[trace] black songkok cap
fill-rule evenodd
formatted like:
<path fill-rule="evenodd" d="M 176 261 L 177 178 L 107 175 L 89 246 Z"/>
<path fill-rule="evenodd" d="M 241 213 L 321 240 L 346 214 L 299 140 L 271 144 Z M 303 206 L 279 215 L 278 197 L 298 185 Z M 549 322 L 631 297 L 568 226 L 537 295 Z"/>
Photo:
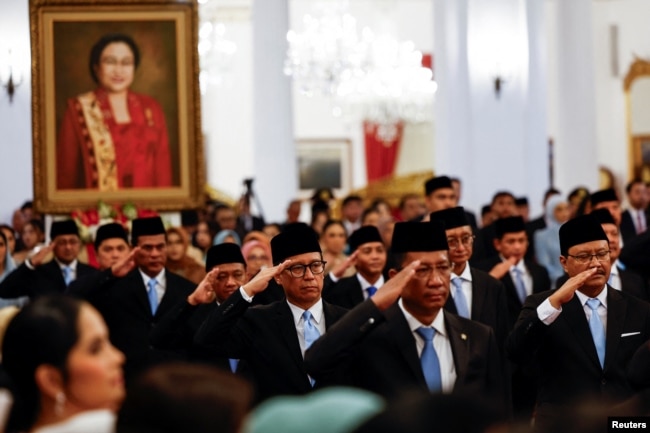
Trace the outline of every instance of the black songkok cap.
<path fill-rule="evenodd" d="M 606 190 L 601 190 L 594 193 L 590 196 L 590 200 L 592 207 L 602 202 L 616 201 L 617 202 L 619 201 L 618 197 L 614 189 L 604 189 Z"/>
<path fill-rule="evenodd" d="M 126 231 L 122 225 L 118 223 L 109 223 L 99 227 L 96 233 L 94 245 L 96 250 L 97 250 L 103 241 L 108 239 L 115 238 L 119 238 L 124 240 L 128 245 L 127 235 Z"/>
<path fill-rule="evenodd" d="M 452 183 L 450 178 L 446 176 L 435 177 L 430 179 L 426 181 L 425 186 L 425 195 L 428 195 L 439 189 L 444 188 L 448 188 L 453 189 Z"/>
<path fill-rule="evenodd" d="M 165 230 L 164 225 L 160 217 L 151 217 L 147 218 L 139 218 L 132 221 L 131 242 L 133 245 L 137 245 L 138 239 L 141 236 L 149 236 L 153 235 L 166 234 Z"/>
<path fill-rule="evenodd" d="M 503 237 L 507 233 L 517 233 L 526 230 L 525 223 L 521 216 L 515 216 L 511 217 L 501 218 L 495 221 L 495 230 L 496 234 L 499 239 Z"/>
<path fill-rule="evenodd" d="M 233 243 L 223 243 L 212 247 L 207 251 L 206 262 L 206 272 L 210 272 L 215 266 L 228 263 L 241 263 L 246 266 L 245 260 L 238 245 Z"/>
<path fill-rule="evenodd" d="M 529 204 L 527 197 L 520 197 L 515 199 L 515 205 L 518 206 L 524 206 Z"/>
<path fill-rule="evenodd" d="M 383 241 L 379 232 L 377 228 L 370 225 L 361 227 L 352 233 L 348 241 L 350 249 L 350 252 L 353 252 L 362 245 L 366 243 L 373 242 L 381 242 L 383 245 Z"/>
<path fill-rule="evenodd" d="M 391 252 L 396 253 L 439 251 L 448 251 L 447 238 L 444 223 L 438 220 L 427 222 L 399 222 L 395 224 L 391 246 Z"/>
<path fill-rule="evenodd" d="M 192 209 L 193 210 L 185 210 L 181 211 L 181 225 L 184 227 L 193 226 L 198 224 L 199 222 L 199 218 L 198 213 L 197 211 Z"/>
<path fill-rule="evenodd" d="M 598 240 L 609 241 L 598 220 L 592 214 L 587 215 L 579 216 L 570 220 L 561 226 L 559 231 L 559 235 L 561 254 L 566 256 L 570 247 L 577 245 Z"/>
<path fill-rule="evenodd" d="M 313 252 L 322 253 L 317 233 L 310 227 L 303 223 L 293 223 L 287 225 L 281 233 L 272 238 L 271 243 L 273 262 L 276 265 L 281 263 L 288 258 L 300 254 Z"/>
<path fill-rule="evenodd" d="M 616 224 L 611 214 L 608 209 L 601 208 L 593 211 L 589 214 L 591 215 L 601 224 L 612 224 L 616 225 Z"/>
<path fill-rule="evenodd" d="M 70 220 L 57 221 L 53 222 L 50 229 L 50 239 L 54 240 L 57 236 L 62 235 L 74 235 L 79 236 L 78 227 L 74 220 L 68 219 Z"/>
<path fill-rule="evenodd" d="M 430 221 L 439 220 L 443 222 L 446 230 L 457 228 L 457 227 L 468 226 L 470 225 L 463 207 L 457 207 L 445 209 L 431 213 L 430 216 Z"/>

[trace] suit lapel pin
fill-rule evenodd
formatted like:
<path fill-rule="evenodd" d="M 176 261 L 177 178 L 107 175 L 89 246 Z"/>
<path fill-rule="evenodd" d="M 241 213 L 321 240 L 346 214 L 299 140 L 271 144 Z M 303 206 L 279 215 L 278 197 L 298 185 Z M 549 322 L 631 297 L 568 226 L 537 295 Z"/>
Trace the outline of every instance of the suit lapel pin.
<path fill-rule="evenodd" d="M 460 337 L 463 341 L 467 340 L 467 335 L 465 333 L 462 333 L 461 332 Z"/>

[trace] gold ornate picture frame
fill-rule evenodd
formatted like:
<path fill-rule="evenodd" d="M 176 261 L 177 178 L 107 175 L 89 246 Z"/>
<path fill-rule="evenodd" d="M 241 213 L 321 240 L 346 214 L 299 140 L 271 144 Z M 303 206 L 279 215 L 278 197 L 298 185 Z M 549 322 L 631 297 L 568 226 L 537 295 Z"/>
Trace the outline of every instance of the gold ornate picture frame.
<path fill-rule="evenodd" d="M 198 74 L 198 8 L 195 0 L 30 0 L 30 15 L 32 59 L 32 100 L 34 203 L 39 211 L 54 214 L 95 206 L 100 200 L 107 203 L 133 203 L 139 206 L 159 210 L 175 210 L 200 206 L 204 184 L 204 169 Z M 113 95 L 127 86 L 127 96 L 114 102 Z M 125 100 L 127 110 L 113 109 Z M 114 56 L 107 47 L 122 47 Z M 133 56 L 120 57 L 125 49 Z"/>

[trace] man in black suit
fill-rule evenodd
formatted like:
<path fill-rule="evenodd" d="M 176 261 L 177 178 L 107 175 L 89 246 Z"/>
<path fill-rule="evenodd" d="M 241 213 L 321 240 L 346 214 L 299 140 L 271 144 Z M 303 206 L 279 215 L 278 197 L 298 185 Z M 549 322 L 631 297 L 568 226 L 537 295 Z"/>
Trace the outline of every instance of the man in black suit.
<path fill-rule="evenodd" d="M 620 227 L 622 216 L 622 212 L 619 197 L 614 189 L 607 189 L 594 192 L 590 197 L 591 211 L 599 209 L 608 209 L 617 227 Z"/>
<path fill-rule="evenodd" d="M 524 221 L 520 216 L 497 219 L 494 224 L 496 238 L 493 246 L 499 255 L 477 263 L 476 267 L 487 272 L 493 277 L 500 280 L 504 284 L 506 291 L 510 324 L 509 329 L 513 328 L 514 322 L 518 316 L 525 299 L 530 294 L 549 290 L 551 286 L 549 277 L 546 269 L 525 258 L 528 247 L 528 241 Z"/>
<path fill-rule="evenodd" d="M 126 355 L 125 376 L 128 381 L 135 375 L 150 366 L 162 362 L 187 358 L 188 347 L 177 347 L 172 350 L 161 350 L 152 348 L 150 342 L 151 332 L 155 325 L 181 301 L 187 298 L 196 287 L 193 283 L 165 269 L 166 255 L 166 238 L 164 225 L 159 217 L 137 219 L 133 221 L 131 239 L 134 249 L 127 258 L 101 273 L 100 277 L 81 286 L 71 288 L 71 293 L 83 296 L 95 306 L 103 316 L 108 326 L 113 344 Z"/>
<path fill-rule="evenodd" d="M 561 262 L 570 279 L 557 290 L 533 295 L 527 298 L 514 330 L 508 338 L 507 348 L 510 358 L 521 365 L 537 365 L 539 387 L 534 424 L 542 431 L 556 431 L 557 414 L 560 407 L 595 398 L 606 404 L 613 404 L 631 397 L 634 391 L 627 377 L 627 366 L 638 347 L 650 337 L 650 304 L 607 286 L 611 265 L 607 237 L 598 221 L 591 214 L 570 220 L 560 228 Z"/>
<path fill-rule="evenodd" d="M 231 243 L 224 243 L 210 247 L 206 256 L 206 276 L 192 293 L 187 298 L 180 301 L 155 327 L 151 335 L 151 342 L 155 348 L 172 350 L 176 347 L 190 347 L 189 354 L 190 360 L 215 365 L 226 371 L 237 372 L 239 363 L 237 359 L 218 356 L 201 346 L 194 343 L 194 338 L 200 327 L 212 310 L 227 301 L 228 297 L 246 283 L 247 278 L 246 269 L 246 263 L 239 246 Z"/>
<path fill-rule="evenodd" d="M 649 199 L 645 183 L 641 179 L 637 178 L 627 184 L 626 191 L 630 207 L 621 214 L 620 231 L 624 242 L 628 241 L 647 230 L 647 225 L 649 220 L 648 209 L 648 203 Z"/>
<path fill-rule="evenodd" d="M 321 297 L 323 282 L 324 264 L 317 234 L 307 225 L 298 223 L 289 226 L 271 241 L 274 267 L 263 269 L 249 282 L 238 289 L 222 304 L 212 311 L 197 333 L 195 341 L 221 356 L 246 360 L 248 371 L 256 386 L 258 400 L 284 394 L 304 394 L 319 386 L 324 386 L 334 381 L 334 377 L 322 377 L 314 383 L 305 370 L 303 363 L 303 353 L 317 336 L 324 334 L 329 327 L 345 314 L 346 310 L 323 301 Z M 252 298 L 264 291 L 272 278 L 285 289 L 286 299 L 250 309 Z M 202 302 L 209 302 L 212 296 L 209 290 L 195 295 Z"/>
<path fill-rule="evenodd" d="M 357 230 L 349 237 L 348 241 L 351 251 L 355 252 L 353 264 L 357 271 L 354 275 L 333 282 L 332 275 L 328 276 L 323 292 L 323 299 L 333 304 L 349 309 L 354 307 L 375 294 L 384 284 L 383 270 L 387 259 L 387 254 L 380 234 L 376 226 L 363 226 Z"/>
<path fill-rule="evenodd" d="M 42 248 L 34 255 L 26 260 L 23 264 L 8 275 L 0 284 L 0 298 L 16 298 L 26 296 L 32 299 L 37 296 L 49 294 L 64 293 L 69 284 L 76 279 L 84 276 L 97 273 L 96 269 L 77 260 L 81 246 L 81 242 L 76 223 L 72 220 L 52 222 L 50 237 L 52 241 L 49 245 Z M 46 263 L 42 262 L 52 252 L 55 258 Z"/>
<path fill-rule="evenodd" d="M 631 270 L 629 270 L 618 260 L 621 251 L 619 231 L 610 213 L 607 209 L 599 209 L 594 211 L 590 214 L 599 222 L 608 239 L 609 244 L 611 268 L 608 281 L 608 285 L 613 288 L 627 293 L 645 301 L 650 301 L 647 284 L 642 276 Z M 559 278 L 555 287 L 559 287 L 567 281 L 569 277 L 566 274 Z"/>
<path fill-rule="evenodd" d="M 452 184 L 452 180 L 447 176 L 440 176 L 431 178 L 425 182 L 425 205 L 428 212 L 412 221 L 421 222 L 428 221 L 429 213 L 444 209 L 453 207 L 457 205 L 458 198 Z"/>
<path fill-rule="evenodd" d="M 491 224 L 484 226 L 477 232 L 472 263 L 477 262 L 498 256 L 498 252 L 495 250 L 494 241 L 497 237 L 495 223 L 497 219 L 508 218 L 517 215 L 517 209 L 515 203 L 515 198 L 513 194 L 507 191 L 499 191 L 494 194 L 490 205 L 492 214 L 495 221 Z"/>
<path fill-rule="evenodd" d="M 391 278 L 377 294 L 353 309 L 309 349 L 305 361 L 308 371 L 317 379 L 337 371 L 344 371 L 349 384 L 370 390 L 390 399 L 409 389 L 448 393 L 454 392 L 475 394 L 504 401 L 503 382 L 499 352 L 492 329 L 484 325 L 444 311 L 443 307 L 448 298 L 451 272 L 446 236 L 442 222 L 434 221 L 428 223 L 406 222 L 396 224 L 392 244 L 394 251 L 399 254 L 398 264 L 403 268 L 401 272 L 391 269 Z"/>
<path fill-rule="evenodd" d="M 451 276 L 451 295 L 444 306 L 447 311 L 484 324 L 493 328 L 499 348 L 503 349 L 509 329 L 508 311 L 506 297 L 506 290 L 502 283 L 485 272 L 470 266 L 468 262 L 472 254 L 474 237 L 470 224 L 462 207 L 455 207 L 430 214 L 430 219 L 444 222 L 449 250 L 449 256 L 453 269 Z"/>

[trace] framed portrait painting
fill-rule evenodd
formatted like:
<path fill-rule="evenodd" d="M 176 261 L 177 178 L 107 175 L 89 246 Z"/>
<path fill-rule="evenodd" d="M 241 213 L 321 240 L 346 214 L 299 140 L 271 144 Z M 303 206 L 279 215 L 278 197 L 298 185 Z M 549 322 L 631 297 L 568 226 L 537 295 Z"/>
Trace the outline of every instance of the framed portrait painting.
<path fill-rule="evenodd" d="M 172 210 L 199 206 L 202 196 L 204 173 L 198 78 L 197 23 L 197 5 L 195 0 L 30 0 L 32 59 L 32 89 L 34 188 L 34 203 L 40 211 L 48 213 L 66 213 L 76 209 L 95 206 L 99 200 L 108 203 L 131 203 L 157 210 Z"/>
<path fill-rule="evenodd" d="M 300 197 L 310 197 L 317 188 L 331 188 L 337 197 L 347 194 L 351 187 L 351 141 L 347 139 L 304 139 L 296 141 L 297 166 Z"/>

